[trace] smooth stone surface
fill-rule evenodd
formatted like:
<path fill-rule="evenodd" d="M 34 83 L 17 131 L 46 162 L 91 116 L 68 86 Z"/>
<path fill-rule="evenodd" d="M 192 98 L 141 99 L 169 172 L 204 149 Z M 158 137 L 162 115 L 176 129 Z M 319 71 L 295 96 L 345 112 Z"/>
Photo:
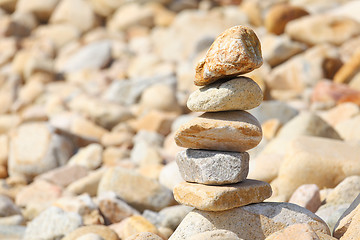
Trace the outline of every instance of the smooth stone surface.
<path fill-rule="evenodd" d="M 107 226 L 97 225 L 87 225 L 89 226 L 84 226 L 77 229 L 71 232 L 65 236 L 62 240 L 76 240 L 81 237 L 90 233 L 96 234 L 102 237 L 103 239 L 108 240 L 119 240 L 119 238 L 115 232 L 108 227 Z"/>
<path fill-rule="evenodd" d="M 247 150 L 256 147 L 261 140 L 262 136 L 262 132 L 260 124 L 252 115 L 244 111 L 231 111 L 227 112 L 205 113 L 200 116 L 181 126 L 176 132 L 174 137 L 177 145 L 185 148 L 202 149 L 225 151 L 245 152 Z"/>
<path fill-rule="evenodd" d="M 50 207 L 43 212 L 28 224 L 24 236 L 24 240 L 34 240 L 43 239 L 45 240 L 60 239 L 70 232 L 76 229 L 82 225 L 82 220 L 80 215 L 76 213 L 70 212 L 66 212 L 56 207 Z"/>
<path fill-rule="evenodd" d="M 98 195 L 104 192 L 109 191 L 113 191 L 121 198 L 129 204 L 134 207 L 138 210 L 142 211 L 145 209 L 155 210 L 157 211 L 167 206 L 171 205 L 174 201 L 172 194 L 170 190 L 163 186 L 156 180 L 145 177 L 132 170 L 119 167 L 115 167 L 107 170 L 103 176 L 99 184 L 98 191 Z"/>
<path fill-rule="evenodd" d="M 360 34 L 360 23 L 350 18 L 344 16 L 340 16 L 321 14 L 315 15 L 309 15 L 290 22 L 286 25 L 285 31 L 291 38 L 297 41 L 303 42 L 310 45 L 314 45 L 327 42 L 336 45 L 340 45 L 347 40 L 355 36 Z"/>
<path fill-rule="evenodd" d="M 247 73 L 261 66 L 263 62 L 261 54 L 261 47 L 260 42 L 253 30 L 247 27 L 238 25 L 228 29 L 219 36 L 217 38 L 211 46 L 206 55 L 205 59 L 201 60 L 196 67 L 196 73 L 194 82 L 196 86 L 201 86 L 209 84 L 221 78 Z"/>
<path fill-rule="evenodd" d="M 246 110 L 254 108 L 260 105 L 263 99 L 263 94 L 261 89 L 256 82 L 249 78 L 245 77 L 238 77 L 233 79 L 220 81 L 207 85 L 193 92 L 189 97 L 187 102 L 187 106 L 191 111 L 196 112 L 216 112 L 221 111 L 242 110 Z"/>
<path fill-rule="evenodd" d="M 26 228 L 25 226 L 16 226 L 0 225 L 0 238 L 3 239 L 14 240 L 18 240 L 23 239 L 23 238 Z"/>
<path fill-rule="evenodd" d="M 196 234 L 208 231 L 219 230 L 227 230 L 235 233 L 239 238 L 255 240 L 262 240 L 273 233 L 278 231 L 288 226 L 298 223 L 307 223 L 313 228 L 315 232 L 321 232 L 327 234 L 331 234 L 327 226 L 321 219 L 311 212 L 294 204 L 286 203 L 275 203 L 269 202 L 267 203 L 262 203 L 254 204 L 225 211 L 217 212 L 194 210 L 187 215 L 179 226 L 169 240 L 181 240 L 186 239 Z"/>
<path fill-rule="evenodd" d="M 321 218 L 326 223 L 330 230 L 332 232 L 338 220 L 344 213 L 349 207 L 351 205 L 348 203 L 344 203 L 346 204 L 327 204 L 323 205 L 319 208 L 315 214 Z"/>
<path fill-rule="evenodd" d="M 330 203 L 335 204 L 352 203 L 356 198 L 360 192 L 360 176 L 358 175 L 353 175 L 355 176 L 351 176 L 347 177 L 342 181 L 327 195 L 326 199 L 326 203 L 329 204 Z"/>
<path fill-rule="evenodd" d="M 268 183 L 256 180 L 247 179 L 239 183 L 220 186 L 214 186 L 191 183 L 184 182 L 178 185 L 174 189 L 174 199 L 181 204 L 194 207 L 201 210 L 208 211 L 222 211 L 247 205 L 253 203 L 258 203 L 270 197 L 272 193 L 271 187 Z"/>
<path fill-rule="evenodd" d="M 185 181 L 213 185 L 221 185 L 241 182 L 247 178 L 249 167 L 249 154 L 245 152 L 241 153 L 203 150 L 188 149 L 178 153 L 176 160 L 182 177 Z"/>
<path fill-rule="evenodd" d="M 311 240 L 320 240 L 335 239 L 328 235 L 327 236 L 329 237 L 323 236 L 320 239 L 319 237 L 311 227 L 309 224 L 302 223 L 291 225 L 277 232 L 272 234 L 265 239 L 266 240 L 288 240 L 292 239 Z"/>
<path fill-rule="evenodd" d="M 321 189 L 324 188 L 333 188 L 348 176 L 360 174 L 360 166 L 359 162 L 360 148 L 359 146 L 350 144 L 342 141 L 317 137 L 302 136 L 293 140 L 288 149 L 285 157 L 280 167 L 278 177 L 271 183 L 275 194 L 284 195 L 290 197 L 295 190 L 301 185 L 310 183 L 315 184 Z"/>
<path fill-rule="evenodd" d="M 130 236 L 125 239 L 126 240 L 163 240 L 163 238 L 162 238 L 156 234 L 155 233 L 147 232 L 141 232 L 143 233 L 138 233 Z"/>
<path fill-rule="evenodd" d="M 320 194 L 319 189 L 316 184 L 304 184 L 295 190 L 289 201 L 289 203 L 293 203 L 305 208 L 315 213 L 321 205 Z"/>

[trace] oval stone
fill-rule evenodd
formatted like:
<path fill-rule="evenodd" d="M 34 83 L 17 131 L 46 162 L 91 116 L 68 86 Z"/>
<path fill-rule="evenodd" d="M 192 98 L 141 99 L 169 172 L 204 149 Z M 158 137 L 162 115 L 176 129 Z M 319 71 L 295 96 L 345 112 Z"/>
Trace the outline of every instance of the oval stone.
<path fill-rule="evenodd" d="M 239 77 L 234 79 L 218 81 L 214 83 L 205 86 L 193 92 L 189 97 L 187 104 L 188 108 L 192 111 L 197 112 L 212 112 L 236 110 L 246 110 L 254 108 L 260 105 L 263 99 L 263 94 L 261 89 L 256 82 L 249 78 L 245 77 Z"/>
<path fill-rule="evenodd" d="M 249 113 L 245 111 L 230 111 L 224 112 L 205 113 L 183 125 L 175 132 L 175 141 L 178 146 L 187 148 L 226 151 L 244 152 L 257 146 L 261 140 L 262 136 L 261 126 L 257 119 Z"/>

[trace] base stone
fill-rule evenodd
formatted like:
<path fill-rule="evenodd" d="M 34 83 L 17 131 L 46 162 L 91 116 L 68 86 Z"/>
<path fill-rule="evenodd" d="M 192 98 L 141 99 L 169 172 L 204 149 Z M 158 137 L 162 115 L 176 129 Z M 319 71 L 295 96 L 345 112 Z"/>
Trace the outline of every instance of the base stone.
<path fill-rule="evenodd" d="M 259 203 L 270 197 L 272 193 L 271 187 L 268 183 L 256 180 L 247 179 L 239 183 L 220 186 L 213 186 L 184 182 L 174 187 L 174 194 L 175 200 L 181 204 L 194 207 L 201 210 L 208 211 L 222 211 L 247 205 L 253 203 Z"/>

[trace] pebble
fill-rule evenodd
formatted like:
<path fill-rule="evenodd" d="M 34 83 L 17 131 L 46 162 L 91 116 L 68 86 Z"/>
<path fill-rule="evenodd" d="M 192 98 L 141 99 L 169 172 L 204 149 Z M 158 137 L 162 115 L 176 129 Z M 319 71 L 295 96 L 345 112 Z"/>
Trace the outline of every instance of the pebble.
<path fill-rule="evenodd" d="M 329 204 L 329 203 L 334 204 L 352 203 L 358 195 L 360 192 L 360 177 L 359 175 L 355 175 L 353 176 L 349 176 L 347 177 L 343 180 L 327 195 L 326 199 L 326 203 Z"/>
<path fill-rule="evenodd" d="M 285 158 L 279 170 L 279 175 L 272 183 L 272 187 L 275 193 L 281 195 L 283 194 L 290 197 L 295 190 L 301 185 L 311 183 L 315 184 L 321 189 L 325 187 L 330 188 L 334 187 L 342 181 L 346 176 L 350 176 L 356 174 L 360 174 L 360 168 L 354 167 L 358 165 L 358 155 L 360 154 L 360 150 L 359 146 L 355 146 L 342 141 L 316 137 L 302 136 L 294 140 L 288 150 Z"/>
<path fill-rule="evenodd" d="M 23 240 L 36 240 L 40 239 L 49 240 L 62 238 L 68 233 L 78 228 L 82 225 L 82 220 L 80 215 L 76 213 L 70 212 L 66 212 L 56 207 L 50 207 L 44 211 L 37 217 L 28 224 L 24 236 Z"/>
<path fill-rule="evenodd" d="M 0 225 L 0 238 L 4 239 L 15 240 L 19 240 L 23 239 L 23 238 L 26 228 L 25 226 L 20 226 L 18 225 L 14 226 L 4 225 Z"/>
<path fill-rule="evenodd" d="M 70 184 L 88 175 L 88 171 L 85 167 L 78 165 L 64 165 L 66 166 L 59 167 L 47 172 L 37 176 L 35 180 L 40 179 L 47 181 L 56 185 L 64 188 L 68 186 Z"/>
<path fill-rule="evenodd" d="M 239 183 L 230 185 L 214 186 L 183 182 L 174 188 L 174 194 L 175 200 L 181 204 L 194 207 L 204 211 L 222 211 L 235 208 L 253 203 L 258 203 L 270 197 L 272 193 L 271 186 L 267 183 L 256 180 L 247 179 Z"/>
<path fill-rule="evenodd" d="M 109 240 L 119 240 L 119 238 L 115 232 L 108 227 L 107 226 L 97 225 L 90 225 L 86 226 L 83 226 L 72 231 L 67 233 L 64 238 L 61 239 L 66 240 L 76 240 L 82 237 L 91 233 L 94 234 L 99 235 L 102 239 Z"/>
<path fill-rule="evenodd" d="M 219 230 L 227 230 L 236 234 L 239 238 L 248 239 L 263 239 L 272 234 L 288 226 L 298 223 L 308 223 L 316 233 L 321 232 L 326 234 L 330 234 L 329 228 L 327 226 L 318 216 L 307 210 L 294 204 L 286 203 L 262 203 L 254 204 L 225 211 L 216 212 L 208 211 L 194 210 L 187 215 L 179 226 L 169 240 L 185 239 L 196 234 L 208 231 Z"/>
<path fill-rule="evenodd" d="M 75 154 L 69 159 L 68 164 L 69 166 L 77 165 L 81 166 L 89 170 L 94 170 L 98 168 L 101 165 L 102 161 L 102 156 L 103 148 L 100 144 L 92 143 L 94 144 L 90 144 L 87 146 L 82 148 Z"/>
<path fill-rule="evenodd" d="M 346 204 L 327 204 L 323 205 L 317 210 L 315 214 L 321 218 L 326 223 L 330 230 L 332 232 L 338 220 L 343 214 L 350 205 L 349 203 L 344 203 Z"/>
<path fill-rule="evenodd" d="M 104 41 L 95 42 L 87 45 L 80 49 L 67 60 L 62 66 L 58 66 L 57 68 L 58 72 L 69 73 L 85 69 L 99 69 L 107 64 L 111 59 L 111 42 L 106 40 L 102 40 Z"/>
<path fill-rule="evenodd" d="M 338 16 L 326 14 L 319 14 L 306 16 L 292 21 L 286 26 L 285 32 L 293 39 L 297 41 L 303 42 L 310 45 L 314 45 L 324 43 L 330 43 L 336 45 L 340 45 L 349 39 L 355 36 L 360 34 L 360 23 L 352 19 L 345 16 Z M 322 29 L 321 33 L 317 29 Z"/>
<path fill-rule="evenodd" d="M 337 71 L 334 77 L 334 82 L 341 83 L 349 83 L 360 70 L 360 60 L 359 62 L 360 54 L 360 50 L 356 50 L 353 54 L 351 58 Z"/>
<path fill-rule="evenodd" d="M 91 172 L 85 177 L 79 179 L 73 182 L 66 187 L 66 191 L 67 191 L 73 194 L 79 195 L 84 193 L 88 193 L 90 196 L 94 196 L 97 194 L 98 188 L 100 181 L 106 170 L 105 168 L 101 168 Z"/>
<path fill-rule="evenodd" d="M 159 174 L 159 181 L 162 185 L 166 187 L 170 190 L 172 191 L 175 186 L 180 183 L 184 181 L 180 173 L 179 168 L 176 162 L 174 161 L 173 161 L 164 166 L 161 170 Z"/>
<path fill-rule="evenodd" d="M 49 127 L 49 124 L 38 122 L 31 123 L 26 123 L 18 127 L 10 137 L 10 147 L 8 165 L 8 171 L 10 176 L 15 176 L 17 175 L 22 176 L 28 180 L 32 180 L 35 176 L 60 166 L 64 165 L 71 155 L 73 150 L 70 141 L 59 135 L 53 133 L 53 129 Z"/>
<path fill-rule="evenodd" d="M 114 191 L 117 195 L 139 211 L 143 211 L 145 209 L 156 210 L 160 210 L 165 207 L 174 203 L 174 199 L 170 190 L 163 186 L 157 181 L 143 176 L 135 172 L 134 170 L 126 169 L 119 167 L 115 167 L 107 170 L 103 176 L 99 184 L 98 191 L 98 195 L 104 192 L 109 191 Z"/>
<path fill-rule="evenodd" d="M 264 24 L 268 32 L 273 33 L 277 35 L 283 34 L 285 30 L 287 23 L 295 19 L 300 18 L 309 14 L 304 8 L 296 6 L 293 6 L 289 4 L 275 4 L 275 5 L 271 7 L 268 11 L 264 20 Z"/>
<path fill-rule="evenodd" d="M 196 112 L 216 112 L 221 111 L 242 110 L 246 110 L 251 109 L 257 107 L 261 103 L 263 99 L 263 95 L 261 90 L 259 86 L 252 79 L 245 77 L 239 77 L 228 80 L 217 81 L 217 82 L 207 85 L 193 92 L 189 97 L 187 102 L 187 106 L 191 111 Z"/>
<path fill-rule="evenodd" d="M 250 72 L 255 69 L 261 66 L 263 62 L 261 55 L 261 49 L 260 42 L 253 30 L 247 27 L 240 26 L 236 26 L 228 29 L 219 36 L 217 38 L 211 46 L 206 55 L 205 59 L 201 60 L 196 67 L 196 73 L 194 83 L 198 86 L 208 85 L 222 77 L 238 75 Z"/>
<path fill-rule="evenodd" d="M 309 210 L 314 213 L 318 210 L 321 205 L 320 194 L 319 189 L 316 184 L 304 184 L 297 188 L 294 192 L 290 198 L 288 202 L 296 204 Z"/>
<path fill-rule="evenodd" d="M 241 153 L 235 152 L 226 152 L 218 151 L 200 150 L 188 149 L 178 153 L 176 160 L 182 177 L 185 181 L 210 185 L 221 185 L 241 182 L 241 181 L 245 180 L 248 174 L 249 164 L 249 154 L 245 152 Z"/>
<path fill-rule="evenodd" d="M 140 213 L 135 209 L 129 205 L 115 194 L 114 192 L 103 192 L 105 193 L 99 195 L 97 198 L 97 202 L 99 209 L 104 217 L 111 223 L 115 223 L 120 222 L 124 219 L 133 215 L 140 215 Z"/>
<path fill-rule="evenodd" d="M 119 223 L 110 225 L 110 228 L 114 230 L 118 235 L 121 239 L 125 239 L 135 234 L 137 234 L 143 232 L 149 232 L 154 233 L 158 235 L 160 234 L 157 229 L 153 224 L 143 217 L 141 216 L 132 216 L 125 219 Z"/>
<path fill-rule="evenodd" d="M 258 145 L 262 137 L 262 132 L 260 124 L 252 115 L 244 111 L 232 111 L 230 112 L 225 112 L 205 113 L 183 125 L 178 129 L 175 135 L 175 141 L 178 146 L 189 148 L 214 150 L 244 152 Z"/>
<path fill-rule="evenodd" d="M 14 203 L 8 196 L 1 194 L 0 197 L 0 218 L 16 215 L 21 213 L 20 208 L 14 204 Z"/>

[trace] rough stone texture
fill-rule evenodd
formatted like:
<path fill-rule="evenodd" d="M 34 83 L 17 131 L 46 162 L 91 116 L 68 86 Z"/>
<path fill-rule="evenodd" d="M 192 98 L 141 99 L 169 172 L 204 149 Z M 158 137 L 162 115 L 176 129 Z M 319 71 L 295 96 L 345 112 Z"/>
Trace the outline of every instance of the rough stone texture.
<path fill-rule="evenodd" d="M 317 216 L 308 210 L 293 204 L 287 203 L 270 203 L 259 203 L 220 212 L 208 212 L 198 210 L 194 210 L 187 215 L 179 226 L 169 240 L 182 240 L 199 233 L 215 230 L 227 230 L 235 233 L 239 238 L 257 240 L 262 240 L 273 233 L 278 231 L 288 226 L 298 223 L 307 223 L 313 228 L 315 232 L 321 232 L 327 234 L 331 234 L 326 224 Z"/>
<path fill-rule="evenodd" d="M 320 189 L 325 187 L 329 188 L 333 188 L 348 176 L 360 174 L 359 156 L 360 152 L 360 147 L 346 143 L 342 141 L 316 137 L 302 136 L 294 140 L 290 146 L 279 170 L 279 176 L 271 183 L 275 194 L 290 196 L 296 189 L 298 187 L 304 184 L 316 184 Z"/>
<path fill-rule="evenodd" d="M 227 152 L 203 150 L 188 149 L 178 153 L 176 160 L 182 177 L 185 181 L 213 185 L 221 185 L 240 182 L 246 179 L 249 168 L 249 157 L 248 153 Z"/>
<path fill-rule="evenodd" d="M 263 99 L 263 95 L 261 90 L 259 86 L 252 79 L 245 77 L 239 77 L 230 80 L 216 81 L 216 82 L 203 87 L 197 90 L 190 95 L 187 102 L 187 105 L 190 110 L 194 112 L 216 112 L 221 111 L 240 110 L 244 110 L 251 109 L 257 107 L 261 103 Z"/>
<path fill-rule="evenodd" d="M 277 232 L 272 234 L 265 239 L 266 240 L 287 240 L 291 239 L 312 240 L 335 240 L 335 238 L 334 238 L 329 235 L 322 233 L 317 233 L 313 230 L 309 224 L 301 223 L 297 224 L 291 225 Z"/>
<path fill-rule="evenodd" d="M 48 126 L 47 124 L 38 122 L 28 123 L 19 126 L 11 136 L 10 141 L 10 149 L 8 162 L 9 166 L 8 170 L 10 176 L 22 176 L 29 180 L 33 179 L 37 175 L 60 166 L 64 165 L 71 155 L 72 153 L 72 147 L 70 141 L 58 135 L 53 133 L 53 129 Z"/>
<path fill-rule="evenodd" d="M 359 205 L 360 201 L 360 194 L 359 194 L 356 199 L 352 202 L 348 209 L 346 209 L 346 210 L 338 220 L 335 225 L 334 228 L 333 232 L 333 236 L 339 239 L 340 238 L 341 238 L 348 229 L 350 224 L 351 224 L 352 220 L 355 215 L 355 214 L 359 214 L 360 209 Z"/>
<path fill-rule="evenodd" d="M 247 27 L 240 26 L 236 26 L 228 29 L 219 36 L 217 38 L 211 46 L 206 55 L 205 59 L 201 60 L 196 67 L 196 73 L 194 83 L 199 86 L 206 85 L 226 76 L 232 76 L 247 73 L 261 66 L 262 64 L 261 49 L 260 42 L 253 30 Z"/>
<path fill-rule="evenodd" d="M 284 33 L 285 28 L 288 22 L 292 21 L 293 20 L 304 16 L 309 14 L 306 10 L 300 7 L 288 5 L 289 4 L 275 4 L 274 6 L 270 8 L 266 16 L 264 22 L 265 20 L 264 24 L 268 32 L 273 33 L 277 35 Z"/>
<path fill-rule="evenodd" d="M 126 240 L 162 240 L 162 238 L 156 234 L 155 233 L 147 232 L 141 232 L 143 233 L 138 233 L 130 236 L 125 239 Z"/>
<path fill-rule="evenodd" d="M 287 24 L 285 31 L 292 39 L 311 45 L 314 45 L 322 43 L 329 43 L 337 45 L 340 45 L 347 40 L 351 38 L 360 34 L 360 23 L 350 18 L 343 16 L 338 16 L 322 14 L 315 15 L 310 15 L 293 21 Z"/>
<path fill-rule="evenodd" d="M 82 236 L 86 235 L 90 233 L 96 234 L 100 236 L 104 239 L 109 240 L 119 240 L 119 238 L 115 232 L 108 227 L 100 225 L 90 225 L 88 226 L 84 226 L 77 229 L 71 232 L 65 236 L 62 240 L 76 240 Z"/>
<path fill-rule="evenodd" d="M 262 132 L 260 124 L 252 115 L 244 111 L 232 111 L 228 112 L 205 113 L 200 116 L 181 126 L 175 133 L 175 141 L 178 146 L 189 148 L 229 151 L 244 152 L 258 145 L 262 137 Z"/>
<path fill-rule="evenodd" d="M 305 208 L 315 213 L 321 205 L 320 195 L 319 188 L 314 184 L 305 184 L 296 189 L 292 196 L 290 198 L 289 203 L 293 203 Z"/>
<path fill-rule="evenodd" d="M 191 183 L 184 182 L 178 185 L 174 189 L 174 198 L 181 204 L 194 207 L 201 210 L 208 211 L 222 211 L 247 205 L 253 203 L 258 203 L 270 197 L 272 193 L 270 185 L 264 182 L 256 180 L 247 179 L 239 183 L 228 185 L 214 186 Z"/>
<path fill-rule="evenodd" d="M 208 231 L 196 234 L 187 239 L 188 240 L 209 240 L 207 239 L 216 240 L 243 240 L 240 238 L 234 233 L 230 231 L 226 230 L 214 230 L 212 231 Z"/>
<path fill-rule="evenodd" d="M 29 223 L 25 231 L 24 240 L 35 240 L 42 239 L 47 240 L 60 239 L 70 232 L 76 229 L 82 225 L 82 220 L 80 215 L 76 213 L 70 212 L 66 212 L 56 207 L 50 207 Z"/>
<path fill-rule="evenodd" d="M 352 220 L 347 230 L 341 238 L 341 240 L 345 240 L 349 239 L 350 240 L 354 239 L 354 240 L 359 238 L 360 226 L 360 216 L 359 212 L 356 212 L 356 213 L 352 219 Z"/>
<path fill-rule="evenodd" d="M 114 191 L 117 195 L 123 199 L 129 204 L 135 207 L 136 209 L 141 211 L 145 209 L 155 210 L 159 210 L 167 206 L 172 204 L 174 202 L 172 194 L 170 190 L 158 183 L 158 181 L 153 179 L 148 178 L 141 175 L 132 170 L 119 167 L 115 167 L 107 170 L 101 180 L 98 189 L 98 194 L 108 191 Z"/>

